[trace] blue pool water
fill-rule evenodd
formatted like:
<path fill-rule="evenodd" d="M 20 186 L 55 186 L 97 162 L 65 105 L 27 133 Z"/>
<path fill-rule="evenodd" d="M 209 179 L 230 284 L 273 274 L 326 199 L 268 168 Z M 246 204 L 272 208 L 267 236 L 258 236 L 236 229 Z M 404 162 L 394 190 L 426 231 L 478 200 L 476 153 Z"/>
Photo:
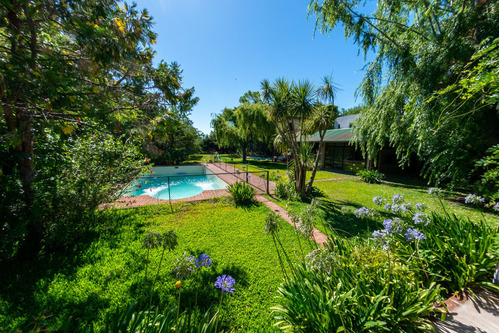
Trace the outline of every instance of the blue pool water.
<path fill-rule="evenodd" d="M 154 167 L 152 174 L 145 177 L 140 177 L 129 184 L 123 191 L 122 196 L 134 196 L 147 195 L 158 199 L 169 200 L 169 194 L 171 199 L 180 199 L 195 196 L 206 190 L 226 189 L 227 184 L 207 169 L 202 166 L 187 166 L 185 167 Z"/>

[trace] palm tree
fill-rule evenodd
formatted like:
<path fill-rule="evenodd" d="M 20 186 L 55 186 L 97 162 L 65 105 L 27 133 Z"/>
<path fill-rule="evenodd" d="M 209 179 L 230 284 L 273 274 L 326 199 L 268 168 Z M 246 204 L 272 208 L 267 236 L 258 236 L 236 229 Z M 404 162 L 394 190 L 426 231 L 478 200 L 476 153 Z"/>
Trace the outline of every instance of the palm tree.
<path fill-rule="evenodd" d="M 332 124 L 333 120 L 337 117 L 338 113 L 337 109 L 334 105 L 334 101 L 335 95 L 338 90 L 337 86 L 333 82 L 332 75 L 323 77 L 323 84 L 316 92 L 318 98 L 326 101 L 330 105 L 326 105 L 316 108 L 316 112 L 309 123 L 309 128 L 314 130 L 312 132 L 317 130 L 320 138 L 314 164 L 309 182 L 306 189 L 306 193 L 310 193 L 318 166 L 322 148 L 324 137 L 328 128 Z"/>

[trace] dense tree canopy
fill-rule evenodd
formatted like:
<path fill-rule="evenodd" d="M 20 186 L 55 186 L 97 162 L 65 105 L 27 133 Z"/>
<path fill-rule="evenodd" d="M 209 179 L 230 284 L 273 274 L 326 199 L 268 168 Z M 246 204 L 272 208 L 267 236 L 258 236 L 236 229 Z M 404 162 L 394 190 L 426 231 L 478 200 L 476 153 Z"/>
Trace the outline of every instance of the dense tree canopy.
<path fill-rule="evenodd" d="M 54 204 L 56 200 L 65 196 L 67 204 L 75 201 L 70 200 L 78 195 L 68 184 L 79 183 L 81 193 L 93 193 L 76 211 L 96 206 L 104 196 L 116 191 L 112 186 L 140 170 L 140 143 L 135 140 L 146 137 L 147 131 L 160 132 L 159 126 L 152 128 L 151 119 L 172 117 L 182 122 L 198 99 L 194 97 L 194 89 L 183 89 L 181 71 L 177 63 L 153 65 L 155 34 L 152 30 L 152 19 L 146 10 L 138 11 L 134 5 L 109 0 L 87 1 L 12 1 L 0 2 L 0 96 L 1 100 L 0 137 L 1 180 L 5 191 L 0 198 L 4 209 L 15 209 L 18 213 L 3 216 L 18 216 L 2 224 L 2 231 L 16 231 L 17 238 L 29 243 L 38 243 L 51 229 L 48 219 L 57 219 L 56 211 L 69 208 Z M 98 165 L 90 160 L 68 157 L 83 152 L 94 157 L 94 161 L 108 161 Z M 59 223 L 68 225 L 71 221 L 61 217 Z M 90 180 L 89 172 L 102 178 Z M 18 227 L 26 225 L 27 232 Z"/>
<path fill-rule="evenodd" d="M 395 148 L 402 164 L 408 163 L 412 154 L 416 154 L 425 164 L 423 173 L 434 183 L 450 182 L 463 185 L 467 181 L 474 181 L 474 163 L 485 155 L 487 150 L 498 143 L 498 1 L 479 0 L 475 1 L 401 1 L 379 0 L 375 13 L 367 14 L 359 10 L 360 0 L 311 0 L 308 13 L 317 17 L 317 28 L 322 32 L 330 31 L 338 24 L 343 24 L 346 36 L 352 37 L 365 54 L 373 49 L 376 58 L 367 65 L 367 73 L 360 87 L 367 106 L 357 124 L 355 138 L 364 151 L 373 157 L 386 142 Z"/>
<path fill-rule="evenodd" d="M 246 162 L 249 145 L 258 143 L 269 144 L 272 142 L 275 132 L 273 124 L 267 119 L 265 106 L 256 100 L 258 103 L 244 102 L 239 106 L 233 109 L 225 108 L 222 113 L 216 116 L 212 120 L 212 126 L 219 146 L 224 147 L 236 147 L 241 149 L 243 161 Z M 243 96 L 240 101 L 244 100 Z"/>

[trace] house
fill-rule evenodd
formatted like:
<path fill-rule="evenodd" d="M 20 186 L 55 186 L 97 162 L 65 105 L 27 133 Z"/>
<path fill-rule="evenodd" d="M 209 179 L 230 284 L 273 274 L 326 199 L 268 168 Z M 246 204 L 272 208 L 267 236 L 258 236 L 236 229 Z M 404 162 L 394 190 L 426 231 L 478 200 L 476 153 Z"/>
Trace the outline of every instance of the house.
<path fill-rule="evenodd" d="M 358 115 L 351 115 L 338 117 L 335 121 L 332 129 L 326 131 L 321 149 L 320 169 L 342 169 L 348 171 L 356 172 L 366 168 L 368 162 L 362 155 L 361 151 L 355 148 L 350 142 L 353 135 L 354 123 Z M 308 142 L 319 143 L 320 139 L 318 131 L 314 134 L 306 137 L 304 141 Z"/>

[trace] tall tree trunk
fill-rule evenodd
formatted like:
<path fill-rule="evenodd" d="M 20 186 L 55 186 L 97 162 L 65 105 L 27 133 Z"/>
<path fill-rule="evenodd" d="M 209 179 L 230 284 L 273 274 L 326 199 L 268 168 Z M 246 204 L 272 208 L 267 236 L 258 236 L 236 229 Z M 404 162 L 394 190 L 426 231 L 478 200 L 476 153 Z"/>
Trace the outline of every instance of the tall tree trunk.
<path fill-rule="evenodd" d="M 243 154 L 242 159 L 243 163 L 246 163 L 247 159 L 247 144 L 242 144 L 242 156 Z"/>
<path fill-rule="evenodd" d="M 312 189 L 315 176 L 316 173 L 318 168 L 320 158 L 322 149 L 324 134 L 325 136 L 326 130 L 324 133 L 320 133 L 320 139 L 318 148 L 312 171 L 310 180 L 309 181 L 305 191 L 307 195 L 309 195 Z"/>

